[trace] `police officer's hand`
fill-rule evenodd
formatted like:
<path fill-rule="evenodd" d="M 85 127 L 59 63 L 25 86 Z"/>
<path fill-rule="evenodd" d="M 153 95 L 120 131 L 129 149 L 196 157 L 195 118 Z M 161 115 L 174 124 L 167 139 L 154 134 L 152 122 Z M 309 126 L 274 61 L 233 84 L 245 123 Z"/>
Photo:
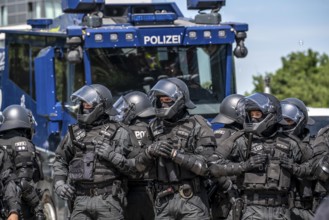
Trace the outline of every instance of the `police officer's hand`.
<path fill-rule="evenodd" d="M 106 160 L 111 161 L 113 159 L 114 155 L 114 148 L 110 145 L 106 143 L 102 142 L 103 143 L 99 143 L 95 145 L 95 151 L 98 156 Z"/>
<path fill-rule="evenodd" d="M 167 143 L 163 141 L 156 141 L 147 147 L 145 152 L 152 157 L 161 157 L 170 158 L 171 150 L 170 151 Z"/>
<path fill-rule="evenodd" d="M 287 157 L 281 157 L 280 160 L 280 166 L 286 169 L 292 174 L 296 174 L 298 172 L 299 168 L 300 168 L 298 164 L 294 163 L 293 159 L 291 159 Z"/>
<path fill-rule="evenodd" d="M 267 159 L 268 158 L 266 154 L 259 154 L 252 156 L 246 161 L 241 163 L 244 172 L 252 170 L 256 168 L 259 168 L 263 166 Z"/>
<path fill-rule="evenodd" d="M 169 158 L 173 158 L 173 148 L 172 144 L 170 144 L 166 142 L 161 142 L 160 147 L 159 145 L 159 149 L 164 156 L 164 157 Z"/>
<path fill-rule="evenodd" d="M 56 182 L 54 187 L 55 189 L 56 194 L 61 197 L 61 198 L 65 200 L 69 200 L 73 198 L 75 193 L 75 189 L 74 187 L 70 185 L 65 183 L 63 180 L 60 180 Z"/>

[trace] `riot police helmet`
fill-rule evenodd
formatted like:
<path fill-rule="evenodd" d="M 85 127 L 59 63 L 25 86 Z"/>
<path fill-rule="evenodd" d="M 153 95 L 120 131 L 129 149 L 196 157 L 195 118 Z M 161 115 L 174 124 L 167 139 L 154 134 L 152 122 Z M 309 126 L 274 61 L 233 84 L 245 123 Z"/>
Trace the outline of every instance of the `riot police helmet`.
<path fill-rule="evenodd" d="M 239 103 L 243 103 L 242 101 L 244 98 L 244 96 L 239 94 L 232 94 L 230 95 L 225 97 L 221 103 L 220 106 L 219 110 L 219 114 L 210 122 L 215 123 L 231 124 L 235 122 L 241 124 L 243 124 L 244 120 L 243 114 L 240 113 L 242 112 L 239 112 L 241 108 L 238 108 Z"/>
<path fill-rule="evenodd" d="M 142 92 L 138 91 L 134 91 L 120 97 L 113 105 L 115 109 L 119 112 L 115 119 L 129 125 L 133 119 L 138 118 L 150 118 L 155 116 L 155 112 L 150 100 L 146 94 Z"/>
<path fill-rule="evenodd" d="M 283 126 L 284 131 L 291 133 L 298 136 L 302 134 L 303 131 L 307 124 L 311 125 L 314 124 L 314 120 L 310 117 L 308 115 L 308 111 L 306 106 L 302 100 L 295 98 L 286 98 L 279 103 L 281 103 L 283 119 L 284 119 L 281 123 Z M 290 125 L 287 123 L 287 119 L 288 121 L 295 122 Z"/>
<path fill-rule="evenodd" d="M 244 129 L 246 132 L 250 132 L 255 134 L 259 136 L 264 136 L 265 132 L 270 130 L 270 129 L 275 127 L 282 119 L 282 112 L 280 103 L 278 99 L 274 96 L 270 94 L 264 93 L 256 93 L 246 97 L 244 101 L 245 114 Z"/>
<path fill-rule="evenodd" d="M 23 129 L 28 131 L 29 135 L 33 135 L 33 129 L 35 122 L 32 114 L 30 110 L 20 105 L 11 105 L 7 107 L 6 107 L 2 113 L 2 123 L 0 128 L 0 132 L 2 132 L 15 129 Z"/>
<path fill-rule="evenodd" d="M 104 115 L 114 116 L 118 113 L 113 106 L 113 100 L 112 95 L 110 90 L 104 86 L 100 84 L 93 84 L 89 85 L 85 85 L 71 95 L 71 101 L 74 103 L 79 105 L 79 109 L 77 114 L 77 118 L 78 122 L 85 124 L 91 124 L 97 120 Z"/>
<path fill-rule="evenodd" d="M 193 109 L 197 106 L 191 101 L 189 91 L 187 86 L 182 80 L 172 77 L 174 78 L 167 78 L 159 80 L 152 88 L 149 93 L 152 104 L 155 108 L 155 113 L 157 117 L 169 119 L 176 115 L 184 109 Z"/>

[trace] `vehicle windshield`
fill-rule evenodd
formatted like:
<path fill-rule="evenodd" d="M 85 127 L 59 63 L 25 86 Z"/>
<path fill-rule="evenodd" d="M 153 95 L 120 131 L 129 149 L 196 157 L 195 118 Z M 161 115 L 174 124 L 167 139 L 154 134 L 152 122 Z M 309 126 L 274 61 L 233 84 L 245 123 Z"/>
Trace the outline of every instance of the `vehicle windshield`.
<path fill-rule="evenodd" d="M 206 46 L 172 47 L 154 47 L 132 48 L 105 48 L 89 49 L 89 54 L 91 65 L 92 79 L 92 83 L 100 83 L 110 88 L 115 99 L 119 98 L 120 96 L 132 91 L 141 91 L 147 93 L 158 80 L 167 77 L 176 77 L 181 79 L 186 82 L 190 91 L 191 100 L 198 106 L 189 113 L 193 114 L 200 114 L 209 117 L 215 116 L 218 112 L 219 104 L 225 96 L 226 67 L 227 57 L 226 45 L 208 45 Z M 232 92 L 235 92 L 234 82 L 232 82 Z"/>

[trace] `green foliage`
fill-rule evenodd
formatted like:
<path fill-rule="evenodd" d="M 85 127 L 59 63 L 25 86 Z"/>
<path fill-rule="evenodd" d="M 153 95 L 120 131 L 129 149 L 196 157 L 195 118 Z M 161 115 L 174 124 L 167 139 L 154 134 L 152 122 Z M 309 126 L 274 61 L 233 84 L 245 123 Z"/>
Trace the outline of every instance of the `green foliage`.
<path fill-rule="evenodd" d="M 271 89 L 271 93 L 281 100 L 282 99 L 290 97 L 294 97 L 303 100 L 307 106 L 318 107 L 329 107 L 329 57 L 325 54 L 320 55 L 319 53 L 310 49 L 305 52 L 293 52 L 286 57 L 282 57 L 282 67 L 274 73 L 266 73 L 271 77 L 271 81 L 270 85 Z M 253 76 L 253 83 L 255 87 L 254 92 L 260 92 L 264 91 L 264 82 L 262 74 L 257 76 Z"/>

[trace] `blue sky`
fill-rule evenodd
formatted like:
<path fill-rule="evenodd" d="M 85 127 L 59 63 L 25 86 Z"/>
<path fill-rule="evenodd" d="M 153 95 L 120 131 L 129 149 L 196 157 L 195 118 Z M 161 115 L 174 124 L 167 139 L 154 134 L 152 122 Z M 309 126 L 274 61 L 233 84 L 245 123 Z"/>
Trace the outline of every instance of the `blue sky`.
<path fill-rule="evenodd" d="M 263 0 L 227 0 L 226 5 L 221 9 L 222 21 L 230 21 L 241 22 L 249 24 L 248 36 L 245 43 L 249 52 L 246 58 L 236 60 L 237 83 L 237 92 L 243 95 L 246 91 L 251 92 L 253 88 L 252 81 L 252 75 L 264 74 L 268 72 L 274 72 L 281 67 L 281 57 L 286 57 L 290 52 L 304 51 L 311 49 L 320 53 L 325 53 L 329 55 L 329 4 L 328 0 L 273 0 L 269 1 Z M 198 11 L 186 11 L 186 0 L 175 1 L 186 17 L 193 17 Z"/>

